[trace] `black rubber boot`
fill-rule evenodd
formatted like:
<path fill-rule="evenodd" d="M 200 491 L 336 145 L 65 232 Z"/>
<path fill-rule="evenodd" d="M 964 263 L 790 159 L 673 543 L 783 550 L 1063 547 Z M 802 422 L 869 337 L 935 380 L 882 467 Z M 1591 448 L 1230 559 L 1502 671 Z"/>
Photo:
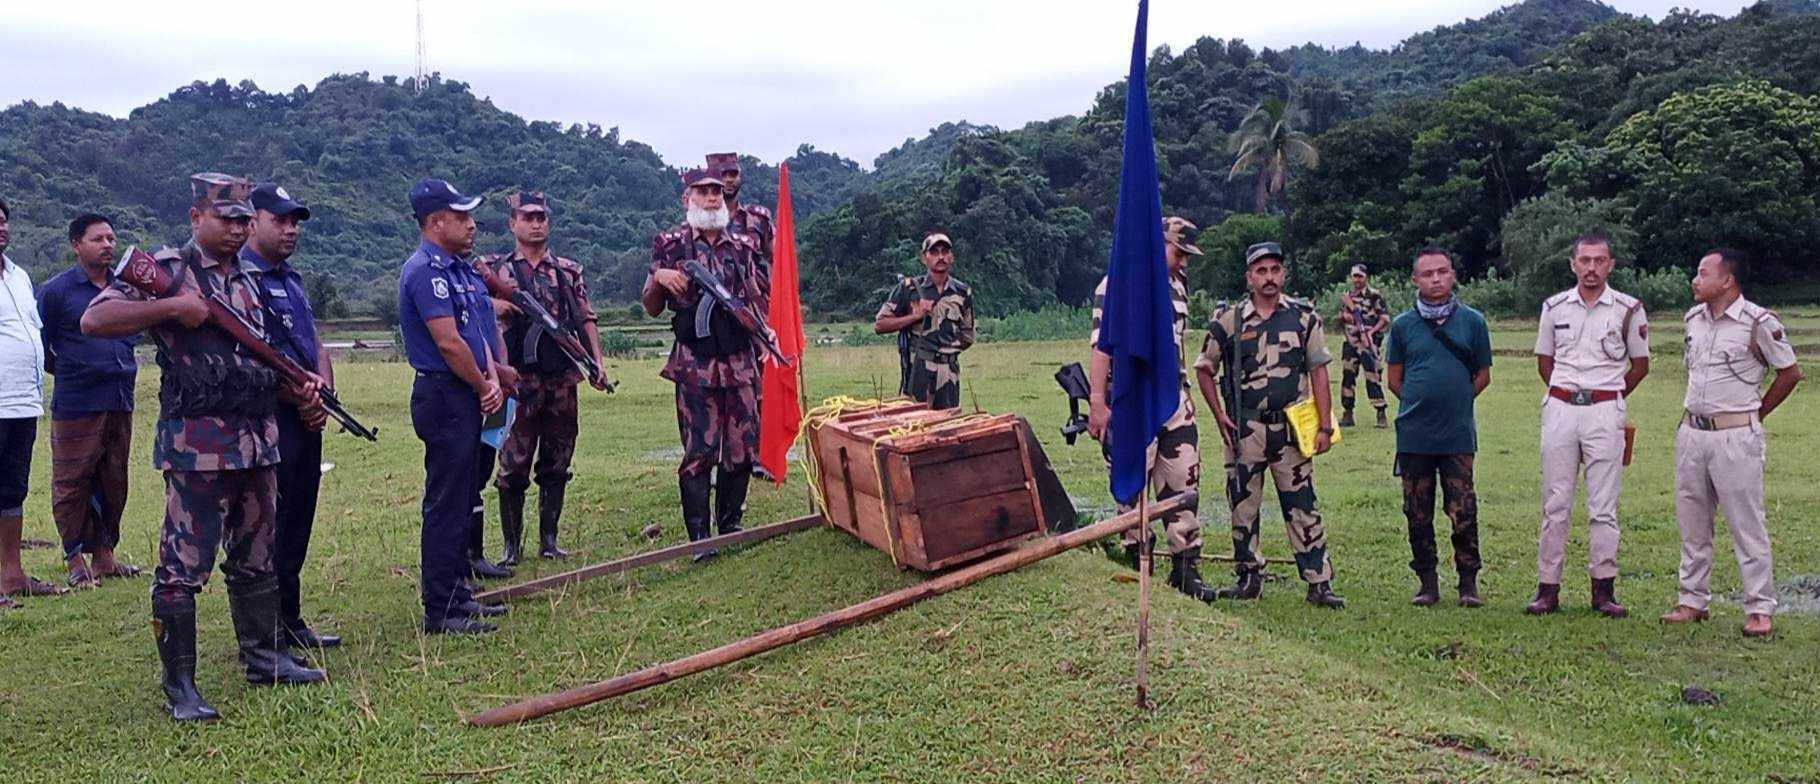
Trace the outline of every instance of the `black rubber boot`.
<path fill-rule="evenodd" d="M 162 685 L 167 701 L 167 709 L 173 719 L 181 721 L 208 721 L 218 719 L 220 713 L 200 695 L 195 683 L 196 643 L 195 609 L 193 598 L 178 602 L 153 602 L 153 629 L 162 669 Z"/>
<path fill-rule="evenodd" d="M 1419 583 L 1419 588 L 1416 594 L 1410 599 L 1413 606 L 1426 607 L 1434 606 L 1439 600 L 1438 578 L 1436 572 L 1430 571 L 1418 573 Z"/>
<path fill-rule="evenodd" d="M 504 553 L 497 565 L 509 567 L 518 565 L 522 554 L 523 536 L 524 531 L 523 518 L 526 492 L 522 489 L 507 490 L 502 488 L 499 492 L 499 515 L 504 543 Z"/>
<path fill-rule="evenodd" d="M 1461 607 L 1474 608 L 1483 606 L 1484 602 L 1479 592 L 1477 580 L 1477 571 L 1464 571 L 1459 574 L 1458 593 L 1458 602 Z"/>
<path fill-rule="evenodd" d="M 750 469 L 737 471 L 722 471 L 719 476 L 715 490 L 715 517 L 718 534 L 725 535 L 743 530 L 742 526 L 744 510 L 751 474 Z"/>
<path fill-rule="evenodd" d="M 323 681 L 327 675 L 321 670 L 302 667 L 289 655 L 289 646 L 282 637 L 278 599 L 278 586 L 275 578 L 267 577 L 239 587 L 229 585 L 228 592 L 230 610 L 247 681 L 256 685 L 289 684 L 309 684 Z"/>
<path fill-rule="evenodd" d="M 1233 586 L 1217 590 L 1215 595 L 1217 599 L 1234 600 L 1255 600 L 1261 598 L 1262 582 L 1261 572 L 1257 570 L 1246 569 L 1238 572 L 1236 581 Z"/>
<path fill-rule="evenodd" d="M 476 579 L 500 579 L 512 577 L 514 571 L 487 561 L 484 552 L 484 513 L 476 510 L 471 518 L 468 547 L 470 573 Z"/>
<path fill-rule="evenodd" d="M 1610 618 L 1623 618 L 1628 616 L 1628 609 L 1618 602 L 1615 597 L 1615 578 L 1592 579 L 1591 590 L 1591 603 L 1594 610 Z"/>
<path fill-rule="evenodd" d="M 1342 609 L 1345 605 L 1345 599 L 1333 593 L 1330 582 L 1311 583 L 1308 588 L 1306 599 L 1312 605 L 1332 609 Z"/>
<path fill-rule="evenodd" d="M 566 484 L 560 483 L 540 484 L 539 503 L 540 545 L 540 557 L 547 559 L 555 559 L 568 557 L 569 553 L 558 546 L 557 542 L 559 522 L 563 511 Z"/>
<path fill-rule="evenodd" d="M 1212 602 L 1216 597 L 1216 591 L 1205 583 L 1198 571 L 1198 563 L 1200 559 L 1200 548 L 1192 548 L 1183 552 L 1171 556 L 1172 570 L 1167 579 L 1168 585 L 1189 597 L 1204 602 Z"/>
<path fill-rule="evenodd" d="M 699 541 L 710 537 L 711 491 L 711 476 L 707 471 L 697 475 L 679 477 L 679 486 L 685 525 L 690 541 Z M 714 550 L 696 554 L 692 560 L 697 563 L 715 555 Z"/>

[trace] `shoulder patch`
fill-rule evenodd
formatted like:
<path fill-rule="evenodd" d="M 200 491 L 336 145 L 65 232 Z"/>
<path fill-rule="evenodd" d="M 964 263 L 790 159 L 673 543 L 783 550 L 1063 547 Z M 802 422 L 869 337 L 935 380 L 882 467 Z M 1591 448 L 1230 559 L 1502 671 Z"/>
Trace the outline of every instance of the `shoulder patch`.
<path fill-rule="evenodd" d="M 1695 305 L 1684 314 L 1684 321 L 1691 321 L 1696 318 L 1699 312 L 1704 306 L 1702 305 Z"/>
<path fill-rule="evenodd" d="M 584 270 L 583 266 L 579 262 L 565 257 L 557 256 L 556 261 L 559 268 L 568 269 L 575 272 L 580 272 Z"/>
<path fill-rule="evenodd" d="M 448 284 L 445 278 L 438 276 L 431 279 L 433 295 L 439 299 L 449 299 L 450 294 Z"/>

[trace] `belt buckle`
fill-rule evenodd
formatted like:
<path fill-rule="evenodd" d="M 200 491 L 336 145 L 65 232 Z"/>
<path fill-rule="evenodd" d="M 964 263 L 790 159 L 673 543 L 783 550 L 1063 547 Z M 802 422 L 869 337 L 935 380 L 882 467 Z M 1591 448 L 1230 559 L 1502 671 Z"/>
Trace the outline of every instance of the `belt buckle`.
<path fill-rule="evenodd" d="M 1594 404 L 1594 395 L 1592 391 L 1588 390 L 1577 390 L 1572 393 L 1570 401 L 1572 405 L 1579 406 L 1588 406 Z"/>

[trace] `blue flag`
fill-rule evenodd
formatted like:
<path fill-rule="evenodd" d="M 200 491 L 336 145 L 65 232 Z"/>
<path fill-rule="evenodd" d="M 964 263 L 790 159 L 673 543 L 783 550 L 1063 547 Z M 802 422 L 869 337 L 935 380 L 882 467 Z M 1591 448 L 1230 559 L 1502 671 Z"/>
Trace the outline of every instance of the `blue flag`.
<path fill-rule="evenodd" d="M 1098 349 L 1111 357 L 1110 421 L 1111 493 L 1120 504 L 1133 505 L 1147 483 L 1147 451 L 1164 425 L 1174 416 L 1180 401 L 1180 359 L 1174 335 L 1174 308 L 1164 247 L 1162 209 L 1146 81 L 1147 0 L 1140 0 L 1128 82 L 1121 179 Z"/>

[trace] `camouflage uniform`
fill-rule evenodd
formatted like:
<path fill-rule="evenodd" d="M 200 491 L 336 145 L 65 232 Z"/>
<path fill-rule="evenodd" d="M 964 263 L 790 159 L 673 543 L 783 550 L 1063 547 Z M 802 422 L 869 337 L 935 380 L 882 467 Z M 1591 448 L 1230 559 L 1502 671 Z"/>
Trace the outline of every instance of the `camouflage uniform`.
<path fill-rule="evenodd" d="M 1332 576 L 1313 478 L 1313 462 L 1299 451 L 1283 410 L 1311 395 L 1310 373 L 1331 361 L 1320 317 L 1309 303 L 1284 297 L 1268 319 L 1261 318 L 1250 299 L 1217 308 L 1196 367 L 1209 370 L 1218 377 L 1225 410 L 1241 424 L 1235 447 L 1225 448 L 1228 499 L 1231 509 L 1236 570 L 1242 574 L 1261 570 L 1267 565 L 1257 546 L 1258 526 L 1263 497 L 1263 476 L 1267 469 L 1272 474 L 1296 563 L 1303 579 L 1311 584 L 1326 583 Z M 1231 385 L 1234 361 L 1238 364 L 1240 398 L 1235 406 Z M 1238 356 L 1232 354 L 1235 333 Z"/>
<path fill-rule="evenodd" d="M 210 328 L 186 329 L 169 322 L 147 330 L 159 347 L 156 358 L 161 371 L 160 408 L 152 449 L 154 467 L 165 474 L 167 505 L 152 593 L 155 601 L 186 601 L 206 584 L 219 545 L 228 555 L 223 569 L 230 587 L 272 575 L 279 432 L 275 415 L 278 377 L 222 333 Z M 234 259 L 223 263 L 207 257 L 192 243 L 179 250 L 166 248 L 154 255 L 186 292 L 220 293 L 253 325 L 263 328 L 265 314 L 253 276 L 258 271 L 250 262 Z M 119 280 L 97 297 L 96 303 L 118 300 L 145 301 L 147 295 Z"/>
<path fill-rule="evenodd" d="M 718 466 L 724 470 L 749 470 L 756 457 L 758 428 L 757 409 L 759 362 L 750 340 L 727 315 L 716 312 L 713 336 L 700 342 L 678 338 L 660 375 L 676 385 L 678 424 L 685 452 L 678 474 L 685 476 L 701 475 Z M 713 243 L 686 225 L 655 237 L 651 270 L 681 270 L 685 262 L 696 258 L 735 295 L 760 312 L 768 310 L 768 300 L 757 289 L 756 244 L 750 237 L 723 231 Z M 680 300 L 669 301 L 678 335 L 693 335 L 693 312 L 704 296 L 692 282 Z"/>
<path fill-rule="evenodd" d="M 755 263 L 757 271 L 756 282 L 759 290 L 768 302 L 771 295 L 771 275 L 774 251 L 775 231 L 773 214 L 761 205 L 741 203 L 729 197 L 730 219 L 728 231 L 734 234 L 749 237 L 756 243 Z M 706 156 L 707 170 L 717 175 L 727 171 L 739 169 L 737 153 L 715 153 Z"/>
<path fill-rule="evenodd" d="M 898 392 L 939 409 L 951 409 L 960 407 L 960 375 L 959 354 L 973 345 L 975 338 L 973 295 L 968 285 L 950 275 L 945 287 L 937 289 L 929 274 L 914 278 L 903 278 L 877 313 L 877 318 L 898 317 L 910 314 L 914 300 L 934 300 L 934 305 L 921 322 L 906 328 L 909 354 L 909 370 Z"/>
<path fill-rule="evenodd" d="M 1350 290 L 1341 296 L 1340 303 L 1341 313 L 1352 313 L 1352 319 L 1342 319 L 1346 338 L 1342 352 L 1342 378 L 1340 392 L 1342 407 L 1347 413 L 1354 409 L 1356 396 L 1355 387 L 1362 367 L 1364 372 L 1366 391 L 1371 405 L 1382 413 L 1387 405 L 1382 386 L 1382 355 L 1379 342 L 1385 334 L 1384 330 L 1376 331 L 1368 340 L 1365 333 L 1389 315 L 1387 303 L 1380 291 L 1367 285 L 1363 290 Z"/>
<path fill-rule="evenodd" d="M 1158 502 L 1198 489 L 1200 466 L 1198 429 L 1185 354 L 1181 363 L 1181 386 L 1180 403 L 1174 417 L 1167 422 L 1147 455 L 1151 487 Z M 1197 505 L 1174 513 L 1163 520 L 1171 556 L 1199 550 L 1203 545 Z M 1179 353 L 1184 348 L 1188 318 L 1188 300 L 1185 275 L 1172 273 L 1170 279 L 1174 312 L 1174 336 Z M 1098 346 L 1107 284 L 1103 277 L 1094 294 L 1090 346 Z M 1138 541 L 1137 530 L 1126 531 L 1124 538 L 1127 545 L 1135 545 Z M 1120 506 L 1120 514 L 1135 507 Z M 1110 451 L 1102 447 L 1109 463 Z"/>
<path fill-rule="evenodd" d="M 583 375 L 549 337 L 533 336 L 529 317 L 520 315 L 502 318 L 509 362 L 520 374 L 517 417 L 499 455 L 499 470 L 494 484 L 501 490 L 525 490 L 530 484 L 534 454 L 536 482 L 540 487 L 567 483 L 578 431 L 578 387 Z M 550 254 L 534 265 L 515 253 L 496 255 L 479 269 L 484 276 L 502 271 L 567 326 L 586 349 L 588 342 L 580 326 L 599 320 L 589 301 L 584 268 L 578 262 Z"/>

